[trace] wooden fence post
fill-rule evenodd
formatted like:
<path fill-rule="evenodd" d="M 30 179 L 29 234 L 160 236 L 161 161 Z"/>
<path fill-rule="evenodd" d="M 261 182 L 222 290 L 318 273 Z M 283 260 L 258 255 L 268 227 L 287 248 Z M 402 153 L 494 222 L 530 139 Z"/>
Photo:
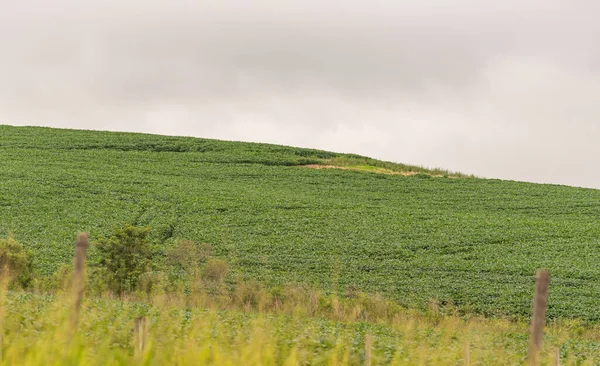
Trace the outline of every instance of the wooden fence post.
<path fill-rule="evenodd" d="M 78 233 L 77 238 L 75 251 L 74 266 L 72 281 L 73 291 L 73 307 L 71 315 L 71 324 L 73 328 L 77 327 L 83 295 L 85 278 L 85 268 L 86 252 L 88 244 L 88 233 Z"/>
<path fill-rule="evenodd" d="M 540 354 L 542 347 L 543 336 L 547 304 L 549 277 L 549 272 L 546 270 L 538 270 L 536 277 L 536 285 L 530 333 L 530 340 L 527 360 L 530 365 L 540 365 Z"/>
<path fill-rule="evenodd" d="M 147 343 L 148 332 L 147 331 L 147 319 L 144 317 L 136 317 L 134 325 L 134 352 L 136 357 L 141 357 L 145 350 Z"/>
<path fill-rule="evenodd" d="M 465 347 L 464 365 L 466 366 L 470 366 L 470 346 L 469 342 L 466 342 Z"/>

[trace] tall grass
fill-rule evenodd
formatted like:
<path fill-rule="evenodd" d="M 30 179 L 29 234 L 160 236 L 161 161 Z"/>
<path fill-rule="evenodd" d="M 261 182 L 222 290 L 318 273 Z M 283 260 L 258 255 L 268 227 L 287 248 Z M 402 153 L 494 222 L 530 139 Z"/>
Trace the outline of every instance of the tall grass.
<path fill-rule="evenodd" d="M 141 278 L 136 291 L 114 294 L 99 286 L 105 278 L 90 270 L 86 296 L 79 310 L 73 309 L 74 283 L 67 271 L 63 274 L 63 286 L 50 292 L 9 290 L 8 270 L 2 273 L 0 287 L 0 364 L 13 365 L 103 365 L 107 364 L 124 365 L 369 365 L 443 365 L 464 364 L 468 353 L 471 365 L 523 364 L 527 351 L 529 322 L 525 319 L 488 319 L 467 313 L 449 305 L 440 306 L 434 300 L 426 310 L 410 310 L 380 295 L 348 290 L 345 295 L 323 292 L 297 283 L 267 290 L 258 282 L 239 279 L 232 283 L 225 280 L 229 271 L 226 261 L 200 255 L 207 263 L 186 272 L 181 281 L 170 282 L 158 273 L 149 272 Z M 542 359 L 545 364 L 553 364 L 557 348 L 563 363 L 590 364 L 600 357 L 600 326 L 561 319 L 548 327 Z M 135 324 L 142 317 L 148 326 L 142 334 L 134 334 Z M 178 258 L 188 246 L 185 242 L 178 251 L 170 252 L 169 257 Z M 143 350 L 137 342 L 144 338 Z"/>
<path fill-rule="evenodd" d="M 368 171 L 391 174 L 398 173 L 413 175 L 421 174 L 425 175 L 439 177 L 470 178 L 474 178 L 475 176 L 447 170 L 439 168 L 430 168 L 419 166 L 378 160 L 361 156 L 348 154 L 350 155 L 340 155 L 330 158 L 321 160 L 321 164 L 336 166 L 354 169 L 362 171 Z"/>
<path fill-rule="evenodd" d="M 114 365 L 361 365 L 365 364 L 365 338 L 370 337 L 370 356 L 372 364 L 411 365 L 449 365 L 464 364 L 465 348 L 469 348 L 471 364 L 490 365 L 522 364 L 525 360 L 528 340 L 528 323 L 524 322 L 445 314 L 433 306 L 428 312 L 411 311 L 394 306 L 380 297 L 367 297 L 361 301 L 350 301 L 298 288 L 288 289 L 288 295 L 275 298 L 249 284 L 237 287 L 233 294 L 217 296 L 207 292 L 181 296 L 164 293 L 142 296 L 131 295 L 117 299 L 108 296 L 88 297 L 83 302 L 80 321 L 74 332 L 70 327 L 69 317 L 71 301 L 68 290 L 52 295 L 12 292 L 2 294 L 2 364 L 11 365 Z M 600 328 L 573 321 L 550 323 L 544 342 L 543 364 L 553 364 L 555 347 L 559 347 L 563 364 L 594 364 L 593 359 L 600 359 Z M 142 315 L 149 321 L 147 346 L 140 355 L 134 351 L 134 320 Z"/>

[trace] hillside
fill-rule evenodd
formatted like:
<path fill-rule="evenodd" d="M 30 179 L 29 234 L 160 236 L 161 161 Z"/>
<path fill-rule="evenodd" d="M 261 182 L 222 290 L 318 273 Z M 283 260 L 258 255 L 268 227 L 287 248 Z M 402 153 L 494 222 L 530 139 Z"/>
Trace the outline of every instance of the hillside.
<path fill-rule="evenodd" d="M 600 190 L 472 178 L 441 171 L 433 171 L 351 155 L 271 145 L 137 134 L 0 126 L 0 238 L 11 233 L 35 253 L 35 272 L 50 276 L 60 264 L 71 261 L 74 232 L 89 231 L 93 239 L 109 233 L 114 226 L 127 223 L 152 227 L 151 239 L 158 252 L 183 239 L 212 243 L 218 255 L 226 258 L 238 273 L 272 286 L 290 282 L 306 282 L 326 289 L 344 292 L 349 288 L 382 293 L 407 306 L 424 306 L 432 299 L 488 315 L 526 315 L 530 311 L 534 269 L 546 266 L 552 274 L 548 314 L 552 317 L 570 317 L 600 321 L 600 269 L 594 262 L 600 255 Z M 307 169 L 301 165 L 341 165 L 349 169 Z M 425 173 L 415 175 L 393 174 L 407 171 Z"/>

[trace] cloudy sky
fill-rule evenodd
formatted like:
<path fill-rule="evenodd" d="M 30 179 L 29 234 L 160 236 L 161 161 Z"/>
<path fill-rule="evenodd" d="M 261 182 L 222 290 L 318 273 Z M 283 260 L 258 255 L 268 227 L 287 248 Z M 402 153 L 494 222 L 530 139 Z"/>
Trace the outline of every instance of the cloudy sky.
<path fill-rule="evenodd" d="M 274 1 L 228 0 L 129 0 L 0 0 L 0 123 L 143 132 L 265 142 L 358 153 L 392 161 L 446 168 L 487 177 L 565 184 L 600 188 L 600 21 L 600 2 L 596 0 L 361 0 L 332 1 L 318 0 Z"/>

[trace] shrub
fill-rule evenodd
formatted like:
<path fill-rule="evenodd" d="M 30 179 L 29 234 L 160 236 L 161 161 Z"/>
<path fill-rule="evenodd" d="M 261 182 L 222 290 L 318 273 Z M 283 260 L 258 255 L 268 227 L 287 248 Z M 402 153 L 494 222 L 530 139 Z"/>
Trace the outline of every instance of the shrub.
<path fill-rule="evenodd" d="M 23 248 L 22 244 L 17 241 L 10 235 L 7 239 L 0 239 L 0 273 L 2 277 L 9 276 L 11 283 L 22 287 L 26 287 L 30 284 L 32 277 L 31 255 Z"/>
<path fill-rule="evenodd" d="M 202 273 L 202 279 L 209 282 L 220 283 L 224 282 L 229 270 L 227 263 L 223 260 L 214 258 L 208 261 L 204 267 Z"/>
<path fill-rule="evenodd" d="M 196 272 L 201 264 L 205 262 L 212 254 L 212 247 L 207 243 L 197 244 L 190 240 L 180 240 L 175 247 L 173 247 L 166 252 L 166 260 L 167 264 L 180 268 L 189 274 Z"/>
<path fill-rule="evenodd" d="M 234 301 L 240 306 L 247 310 L 252 309 L 256 309 L 261 311 L 264 306 L 268 301 L 269 295 L 266 291 L 264 291 L 259 283 L 254 280 L 244 282 L 239 282 L 235 289 L 234 297 Z"/>
<path fill-rule="evenodd" d="M 151 228 L 143 227 L 138 227 L 129 225 L 116 229 L 111 237 L 107 238 L 100 238 L 97 243 L 97 247 L 99 251 L 99 259 L 98 264 L 103 270 L 105 276 L 108 289 L 118 295 L 128 292 L 134 291 L 138 285 L 140 276 L 148 270 L 152 257 L 152 252 L 147 237 Z"/>
<path fill-rule="evenodd" d="M 72 282 L 73 268 L 73 264 L 72 263 L 68 264 L 63 264 L 57 268 L 53 275 L 49 279 L 42 283 L 42 290 L 60 290 L 65 289 L 70 287 Z"/>
<path fill-rule="evenodd" d="M 167 281 L 166 277 L 164 273 L 159 271 L 152 272 L 146 272 L 140 275 L 139 282 L 139 290 L 146 294 L 148 297 L 154 294 L 164 293 L 166 287 Z"/>

